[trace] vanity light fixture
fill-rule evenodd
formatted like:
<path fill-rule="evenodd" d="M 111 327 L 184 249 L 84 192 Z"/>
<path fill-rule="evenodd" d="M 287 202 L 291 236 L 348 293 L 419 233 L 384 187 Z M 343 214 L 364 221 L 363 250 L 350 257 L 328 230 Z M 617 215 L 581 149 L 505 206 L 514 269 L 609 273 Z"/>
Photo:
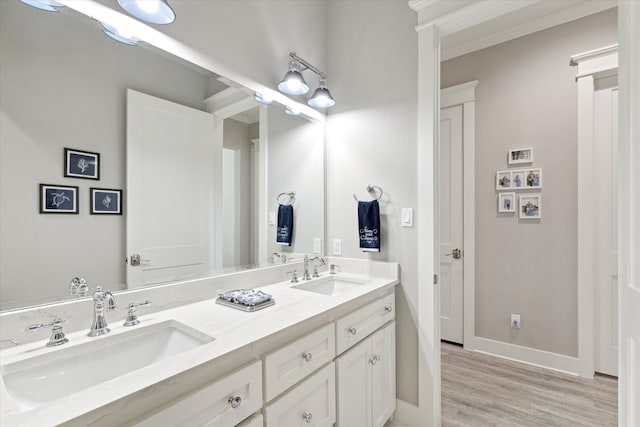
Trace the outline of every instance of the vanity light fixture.
<path fill-rule="evenodd" d="M 101 28 L 105 35 L 121 43 L 132 46 L 136 46 L 140 40 L 132 34 L 130 34 L 125 30 L 121 28 L 117 28 L 114 26 L 107 24 L 103 22 L 99 22 Z"/>
<path fill-rule="evenodd" d="M 320 78 L 319 86 L 313 93 L 307 103 L 314 108 L 329 108 L 335 105 L 335 101 L 326 86 L 326 74 L 299 56 L 294 52 L 290 52 L 289 70 L 285 75 L 283 79 L 278 85 L 278 89 L 282 92 L 291 95 L 299 95 L 306 94 L 309 88 L 302 75 L 302 71 L 309 70 L 317 74 Z"/>
<path fill-rule="evenodd" d="M 300 109 L 296 106 L 286 106 L 285 109 L 285 113 L 287 114 L 296 116 L 300 114 Z"/>
<path fill-rule="evenodd" d="M 270 96 L 257 92 L 256 92 L 254 96 L 254 99 L 258 102 L 265 105 L 271 105 L 273 101 L 273 100 Z"/>
<path fill-rule="evenodd" d="M 175 21 L 176 14 L 166 0 L 118 0 L 119 5 L 130 14 L 135 17 L 146 22 L 154 24 L 169 24 Z"/>
<path fill-rule="evenodd" d="M 33 7 L 43 10 L 52 12 L 56 12 L 60 11 L 56 8 L 66 7 L 64 5 L 54 0 L 19 0 L 22 2 Z"/>

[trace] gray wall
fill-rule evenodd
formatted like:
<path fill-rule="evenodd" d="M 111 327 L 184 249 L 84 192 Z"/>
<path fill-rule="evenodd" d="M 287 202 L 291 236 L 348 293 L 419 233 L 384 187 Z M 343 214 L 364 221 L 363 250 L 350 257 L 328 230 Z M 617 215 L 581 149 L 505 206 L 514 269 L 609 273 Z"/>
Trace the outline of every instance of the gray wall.
<path fill-rule="evenodd" d="M 124 283 L 125 227 L 124 216 L 89 215 L 89 187 L 122 189 L 125 185 L 125 149 L 126 87 L 203 110 L 208 77 L 140 48 L 128 47 L 104 37 L 94 21 L 72 19 L 68 16 L 40 11 L 16 1 L 2 1 L 0 17 L 0 231 L 0 300 L 13 308 L 67 297 L 69 280 L 75 276 L 84 276 L 92 286 L 101 284 L 115 291 Z M 79 186 L 79 215 L 39 215 L 38 183 Z M 99 181 L 63 177 L 63 147 L 100 153 L 101 169 Z"/>
<path fill-rule="evenodd" d="M 342 239 L 343 256 L 401 262 L 401 285 L 397 289 L 397 394 L 400 399 L 416 405 L 418 397 L 417 304 L 418 287 L 417 228 L 401 228 L 401 208 L 417 206 L 417 164 L 415 160 L 417 149 L 417 34 L 414 29 L 418 16 L 402 1 L 328 1 L 327 20 L 327 42 L 328 84 L 338 104 L 329 111 L 328 127 L 327 192 L 328 253 L 331 254 L 331 239 Z M 358 245 L 357 205 L 353 198 L 354 193 L 362 200 L 370 200 L 365 188 L 369 184 L 381 186 L 385 194 L 381 202 L 381 252 L 377 254 L 360 252 Z"/>
<path fill-rule="evenodd" d="M 476 110 L 476 263 L 475 322 L 476 336 L 572 356 L 577 356 L 577 153 L 577 85 L 575 81 L 575 69 L 568 64 L 570 55 L 617 43 L 616 9 L 598 14 L 444 62 L 441 68 L 442 88 L 478 79 Z M 534 166 L 543 168 L 542 219 L 538 221 L 519 220 L 516 214 L 497 214 L 496 170 L 521 169 L 520 165 L 507 166 L 506 156 L 509 148 L 534 147 Z M 522 315 L 522 329 L 516 330 L 509 327 L 510 312 Z"/>

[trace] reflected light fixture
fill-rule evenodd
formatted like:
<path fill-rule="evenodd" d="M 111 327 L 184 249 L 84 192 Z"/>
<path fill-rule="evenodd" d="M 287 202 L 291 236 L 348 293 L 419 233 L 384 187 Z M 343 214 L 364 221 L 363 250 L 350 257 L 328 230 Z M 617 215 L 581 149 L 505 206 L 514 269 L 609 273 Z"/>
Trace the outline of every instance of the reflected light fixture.
<path fill-rule="evenodd" d="M 278 85 L 278 89 L 285 94 L 294 95 L 299 95 L 306 94 L 309 88 L 302 75 L 302 71 L 309 70 L 317 74 L 320 78 L 319 85 L 307 102 L 309 106 L 316 108 L 328 108 L 333 107 L 336 103 L 326 86 L 326 75 L 316 67 L 297 55 L 295 52 L 290 52 L 289 70 L 285 75 L 283 79 Z"/>
<path fill-rule="evenodd" d="M 265 105 L 271 105 L 273 101 L 273 100 L 270 96 L 257 92 L 256 92 L 254 96 L 254 99 L 258 102 Z"/>
<path fill-rule="evenodd" d="M 128 32 L 125 27 L 117 27 L 107 24 L 103 22 L 100 22 L 100 26 L 105 35 L 121 43 L 128 45 L 135 46 L 140 40 L 131 33 Z"/>
<path fill-rule="evenodd" d="M 119 5 L 126 11 L 133 16 L 148 23 L 157 24 L 169 24 L 175 21 L 175 13 L 166 0 L 118 0 Z"/>
<path fill-rule="evenodd" d="M 53 12 L 58 12 L 58 8 L 65 7 L 64 5 L 54 0 L 19 0 L 22 2 L 33 7 L 43 10 Z"/>
<path fill-rule="evenodd" d="M 300 114 L 301 112 L 299 108 L 300 107 L 293 105 L 295 106 L 286 106 L 285 109 L 285 113 L 290 115 L 294 115 L 295 116 Z"/>

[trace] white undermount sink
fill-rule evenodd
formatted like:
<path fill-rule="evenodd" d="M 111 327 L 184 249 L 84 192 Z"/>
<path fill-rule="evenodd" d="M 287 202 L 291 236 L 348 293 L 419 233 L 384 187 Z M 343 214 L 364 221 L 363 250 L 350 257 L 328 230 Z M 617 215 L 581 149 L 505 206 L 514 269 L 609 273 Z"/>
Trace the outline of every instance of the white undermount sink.
<path fill-rule="evenodd" d="M 20 411 L 25 411 L 53 401 L 73 393 L 89 388 L 170 357 L 213 341 L 213 338 L 179 322 L 171 320 L 151 325 L 133 328 L 129 331 L 105 336 L 74 346 L 64 346 L 45 354 L 7 364 L 2 366 L 2 377 L 8 393 L 15 401 Z"/>
<path fill-rule="evenodd" d="M 333 296 L 339 296 L 351 292 L 369 281 L 366 280 L 340 276 L 330 276 L 319 279 L 301 283 L 292 286 L 292 288 L 326 295 Z"/>

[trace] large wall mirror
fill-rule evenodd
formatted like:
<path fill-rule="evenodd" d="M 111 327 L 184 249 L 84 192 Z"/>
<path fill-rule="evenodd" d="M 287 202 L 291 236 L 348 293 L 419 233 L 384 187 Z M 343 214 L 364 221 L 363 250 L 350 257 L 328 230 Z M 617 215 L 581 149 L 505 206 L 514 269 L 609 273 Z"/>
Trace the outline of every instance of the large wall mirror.
<path fill-rule="evenodd" d="M 220 76 L 148 46 L 129 47 L 103 36 L 97 23 L 67 8 L 58 13 L 41 12 L 16 0 L 1 2 L 0 9 L 0 244 L 0 310 L 6 310 L 74 298 L 69 293 L 69 281 L 76 276 L 85 278 L 92 289 L 98 284 L 110 290 L 122 290 L 260 266 L 282 261 L 272 253 L 287 253 L 289 260 L 315 251 L 314 242 L 324 239 L 324 124 L 285 114 L 282 105 L 263 106 L 254 101 L 249 91 Z M 131 129 L 127 108 L 131 91 L 192 110 L 211 114 L 213 125 L 210 193 L 194 200 L 211 204 L 211 216 L 201 218 L 212 230 L 203 241 L 209 248 L 202 268 L 158 269 L 144 280 L 132 283 L 130 232 L 146 229 L 143 225 L 154 223 L 151 246 L 163 246 L 162 238 L 185 234 L 158 220 L 194 210 L 180 167 L 180 158 L 155 170 L 161 177 L 153 181 L 160 186 L 153 200 L 148 197 L 135 225 L 129 221 L 129 208 L 151 191 L 148 184 L 135 192 L 127 187 L 134 167 L 127 155 Z M 78 214 L 40 213 L 40 184 L 77 187 Z M 99 154 L 99 180 L 64 177 L 65 147 Z M 281 193 L 295 192 L 295 227 L 292 246 L 277 245 L 275 222 Z M 123 215 L 90 214 L 90 188 L 123 190 Z M 159 262 L 142 248 L 136 251 L 143 267 Z M 189 149 L 183 137 L 174 135 L 171 147 Z M 146 168 L 154 160 L 141 156 L 138 163 Z M 234 101 L 223 105 L 230 95 Z"/>

